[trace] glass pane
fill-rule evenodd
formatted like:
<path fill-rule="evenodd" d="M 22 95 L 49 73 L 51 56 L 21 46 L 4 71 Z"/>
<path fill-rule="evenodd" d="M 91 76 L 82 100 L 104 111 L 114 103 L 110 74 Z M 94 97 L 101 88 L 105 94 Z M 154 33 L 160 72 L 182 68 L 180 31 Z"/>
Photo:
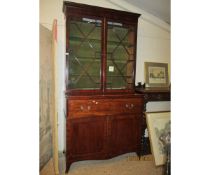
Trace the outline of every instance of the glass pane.
<path fill-rule="evenodd" d="M 133 27 L 124 25 L 120 23 L 108 22 L 108 28 L 107 49 L 107 65 L 106 69 L 107 77 L 107 82 L 106 87 L 109 89 L 131 89 L 133 84 L 134 72 L 134 54 L 135 49 L 134 45 L 135 41 L 135 35 Z"/>
<path fill-rule="evenodd" d="M 100 89 L 101 85 L 101 80 L 100 76 L 101 68 L 101 21 L 87 18 L 83 18 L 81 19 L 74 19 L 70 20 L 68 24 L 69 36 L 69 73 L 68 88 L 73 89 Z"/>

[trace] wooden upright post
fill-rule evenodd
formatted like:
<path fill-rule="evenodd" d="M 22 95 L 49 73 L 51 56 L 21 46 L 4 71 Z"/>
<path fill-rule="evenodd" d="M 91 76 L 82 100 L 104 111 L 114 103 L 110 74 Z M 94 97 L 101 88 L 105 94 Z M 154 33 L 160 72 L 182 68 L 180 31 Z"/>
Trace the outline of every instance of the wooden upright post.
<path fill-rule="evenodd" d="M 53 66 L 52 70 L 53 76 L 52 82 L 53 80 L 53 102 L 54 110 L 53 108 L 54 114 L 52 126 L 53 144 L 53 161 L 56 175 L 59 174 L 58 159 L 58 100 L 57 102 L 58 96 L 58 91 L 57 84 L 58 86 L 57 79 L 57 43 L 57 21 L 56 18 L 53 22 L 52 33 L 52 58 Z"/>

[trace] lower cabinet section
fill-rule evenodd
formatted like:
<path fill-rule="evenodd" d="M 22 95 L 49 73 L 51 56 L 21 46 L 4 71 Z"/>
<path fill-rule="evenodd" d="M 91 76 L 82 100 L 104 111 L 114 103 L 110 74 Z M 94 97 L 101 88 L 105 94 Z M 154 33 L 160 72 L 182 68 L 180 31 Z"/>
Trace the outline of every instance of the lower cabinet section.
<path fill-rule="evenodd" d="M 74 101 L 77 105 L 81 102 L 75 98 L 71 98 L 67 99 L 67 107 L 68 113 L 66 124 L 66 172 L 68 172 L 71 164 L 76 161 L 83 160 L 90 160 L 105 159 L 113 157 L 122 154 L 130 152 L 137 152 L 138 155 L 140 155 L 140 149 L 141 127 L 142 120 L 143 100 L 140 96 L 128 97 L 125 105 L 125 97 L 123 97 L 122 104 L 120 98 L 117 99 L 117 105 L 116 103 L 113 113 L 110 109 L 107 113 L 107 109 L 103 111 L 103 106 L 100 106 L 100 112 L 96 112 L 96 107 L 91 106 L 85 113 L 82 107 L 80 112 L 70 112 L 76 110 L 72 109 Z M 82 101 L 81 106 L 90 105 L 90 98 L 87 103 L 86 104 L 83 98 Z M 94 104 L 98 105 L 98 101 L 103 102 L 102 98 L 98 99 L 94 99 Z M 125 112 L 122 113 L 122 108 L 125 108 Z M 91 112 L 91 109 L 94 109 L 94 112 Z M 119 107 L 120 111 L 116 112 Z M 135 104 L 131 102 L 134 100 Z M 68 100 L 72 100 L 70 103 Z"/>

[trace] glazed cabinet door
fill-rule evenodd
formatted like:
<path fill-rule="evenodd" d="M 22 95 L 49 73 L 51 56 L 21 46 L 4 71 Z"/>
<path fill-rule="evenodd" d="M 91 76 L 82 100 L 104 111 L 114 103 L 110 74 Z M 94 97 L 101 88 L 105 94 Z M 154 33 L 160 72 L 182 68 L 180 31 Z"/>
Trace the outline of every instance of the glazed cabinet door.
<path fill-rule="evenodd" d="M 135 152 L 140 153 L 140 126 L 141 122 L 140 118 L 142 118 L 138 115 L 120 115 L 118 116 L 114 116 L 110 117 L 110 144 L 111 154 L 114 155 L 121 154 L 129 152 Z"/>
<path fill-rule="evenodd" d="M 67 83 L 67 89 L 76 90 L 89 90 L 93 89 L 98 90 L 101 88 L 101 73 L 100 75 L 101 69 L 101 32 L 102 20 L 93 18 L 76 17 L 72 17 L 67 20 L 67 51 L 69 54 L 67 61 L 67 69 L 68 71 L 66 83 Z"/>
<path fill-rule="evenodd" d="M 136 44 L 135 46 L 136 30 L 135 25 L 129 25 L 123 22 L 117 22 L 113 20 L 109 20 L 107 23 L 107 47 L 106 68 L 106 88 L 110 90 L 117 89 L 123 89 L 132 90 L 135 78 L 134 76 L 135 72 L 135 60 Z"/>
<path fill-rule="evenodd" d="M 107 126 L 106 117 L 87 117 L 85 118 L 73 119 L 67 120 L 67 154 L 70 158 L 70 159 L 74 158 L 78 159 L 80 158 L 85 159 L 96 158 L 101 156 L 105 153 L 106 149 L 106 128 Z"/>

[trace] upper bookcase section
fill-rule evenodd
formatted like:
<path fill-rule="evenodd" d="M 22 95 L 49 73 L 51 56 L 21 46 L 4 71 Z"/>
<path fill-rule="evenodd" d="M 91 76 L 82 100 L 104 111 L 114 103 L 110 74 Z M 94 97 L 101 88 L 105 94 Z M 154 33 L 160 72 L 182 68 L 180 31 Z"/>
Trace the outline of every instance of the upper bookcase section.
<path fill-rule="evenodd" d="M 86 93 L 102 94 L 117 93 L 134 93 L 135 79 L 136 55 L 137 27 L 139 14 L 132 13 L 99 7 L 69 2 L 64 2 L 63 8 L 66 18 L 66 74 L 66 93 L 71 95 Z"/>

